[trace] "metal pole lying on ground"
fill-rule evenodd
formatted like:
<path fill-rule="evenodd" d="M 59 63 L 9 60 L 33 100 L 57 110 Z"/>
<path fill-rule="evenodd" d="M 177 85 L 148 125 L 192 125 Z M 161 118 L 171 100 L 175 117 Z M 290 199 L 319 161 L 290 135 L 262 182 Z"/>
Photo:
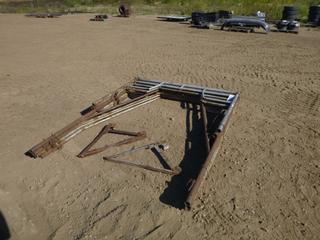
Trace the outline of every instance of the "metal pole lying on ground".
<path fill-rule="evenodd" d="M 128 165 L 131 166 L 140 168 L 156 172 L 172 175 L 176 175 L 180 173 L 180 171 L 178 170 L 173 169 L 173 170 L 161 168 L 156 168 L 148 165 L 140 164 L 135 163 L 127 161 L 114 159 L 113 158 L 103 157 L 104 160 L 111 162 Z"/>

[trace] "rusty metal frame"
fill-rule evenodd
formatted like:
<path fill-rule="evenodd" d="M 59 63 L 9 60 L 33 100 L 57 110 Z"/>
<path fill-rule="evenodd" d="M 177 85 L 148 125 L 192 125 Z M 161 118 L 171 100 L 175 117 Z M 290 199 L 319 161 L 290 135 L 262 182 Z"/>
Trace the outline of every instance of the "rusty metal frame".
<path fill-rule="evenodd" d="M 155 80 L 146 80 L 141 78 L 137 78 L 132 82 L 120 88 L 114 92 L 100 99 L 94 103 L 88 108 L 81 112 L 82 116 L 62 129 L 52 135 L 35 146 L 24 154 L 35 158 L 40 157 L 42 158 L 59 149 L 68 141 L 83 131 L 91 127 L 127 112 L 159 99 L 166 99 L 170 100 L 190 103 L 200 105 L 201 116 L 203 123 L 205 143 L 206 150 L 208 155 L 195 179 L 189 179 L 191 183 L 185 203 L 185 207 L 189 209 L 196 198 L 199 190 L 203 183 L 207 174 L 210 169 L 219 149 L 228 125 L 229 121 L 239 97 L 238 93 L 224 90 L 204 87 L 195 85 L 172 83 Z M 214 132 L 208 132 L 208 123 L 207 112 L 216 111 L 218 108 L 221 120 L 219 125 Z"/>
<path fill-rule="evenodd" d="M 129 96 L 130 92 L 127 86 L 123 86 L 112 93 L 96 101 L 92 105 L 81 112 L 82 116 L 69 124 L 49 137 L 33 147 L 24 154 L 34 158 L 38 157 L 43 158 L 61 148 L 67 142 L 83 131 L 100 123 L 102 123 L 110 119 L 154 101 L 160 98 L 160 96 L 157 92 L 153 92 L 144 94 L 135 94 L 135 96 Z"/>
<path fill-rule="evenodd" d="M 96 154 L 97 154 L 111 147 L 117 147 L 123 145 L 132 143 L 145 138 L 146 137 L 146 133 L 145 131 L 137 132 L 132 132 L 114 129 L 114 128 L 116 124 L 110 123 L 103 127 L 102 129 L 94 139 L 77 155 L 80 158 L 82 158 Z M 93 145 L 97 143 L 101 137 L 107 133 L 111 133 L 115 134 L 131 136 L 131 137 L 112 144 L 107 144 L 103 146 L 98 148 L 92 149 Z"/>

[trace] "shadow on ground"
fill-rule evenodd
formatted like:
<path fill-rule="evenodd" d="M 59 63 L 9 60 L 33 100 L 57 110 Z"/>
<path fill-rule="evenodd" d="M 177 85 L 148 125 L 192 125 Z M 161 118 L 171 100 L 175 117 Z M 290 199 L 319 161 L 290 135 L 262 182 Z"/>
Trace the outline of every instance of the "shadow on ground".
<path fill-rule="evenodd" d="M 185 151 L 184 156 L 179 166 L 182 170 L 180 174 L 173 177 L 167 187 L 163 193 L 160 197 L 160 201 L 164 203 L 172 206 L 179 209 L 185 209 L 185 202 L 189 191 L 190 185 L 190 179 L 196 179 L 197 176 L 206 157 L 204 138 L 204 133 L 202 121 L 200 117 L 200 113 L 197 105 L 193 105 L 185 103 L 182 103 L 181 106 L 186 109 L 186 128 Z"/>
<path fill-rule="evenodd" d="M 6 221 L 4 216 L 0 210 L 0 240 L 6 240 L 10 238 L 11 237 L 10 233 L 9 228 Z"/>

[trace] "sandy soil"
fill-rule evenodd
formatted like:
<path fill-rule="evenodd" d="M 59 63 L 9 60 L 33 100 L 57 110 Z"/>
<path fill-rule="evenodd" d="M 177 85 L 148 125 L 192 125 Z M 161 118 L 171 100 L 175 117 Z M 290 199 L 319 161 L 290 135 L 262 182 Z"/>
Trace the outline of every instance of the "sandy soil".
<path fill-rule="evenodd" d="M 299 35 L 278 33 L 262 34 L 251 34 L 194 29 L 182 24 L 161 22 L 152 17 L 144 16 L 127 19 L 111 18 L 105 22 L 89 22 L 90 15 L 63 16 L 55 19 L 41 19 L 27 18 L 21 15 L 0 15 L 0 98 L 1 102 L 0 149 L 0 209 L 9 227 L 12 239 L 198 239 L 319 239 L 320 229 L 320 30 L 302 29 Z M 190 83 L 239 91 L 241 98 L 222 146 L 194 208 L 190 211 L 180 210 L 162 200 L 170 177 L 101 161 L 102 156 L 128 148 L 116 149 L 81 160 L 75 156 L 96 134 L 102 126 L 89 130 L 68 143 L 63 149 L 43 159 L 32 160 L 23 154 L 26 150 L 79 116 L 79 112 L 93 101 L 131 80 L 137 75 L 176 82 Z M 159 101 L 111 121 L 117 123 L 119 128 L 133 131 L 146 129 L 149 138 L 135 145 L 161 140 L 169 143 L 168 158 L 177 165 L 185 158 L 185 148 L 189 143 L 186 124 L 188 116 L 178 103 Z M 159 164 L 151 154 L 144 152 L 132 157 L 155 166 Z M 194 140 L 200 137 L 196 128 L 191 133 Z M 194 149 L 202 146 L 193 141 Z M 106 135 L 105 142 L 112 140 Z"/>

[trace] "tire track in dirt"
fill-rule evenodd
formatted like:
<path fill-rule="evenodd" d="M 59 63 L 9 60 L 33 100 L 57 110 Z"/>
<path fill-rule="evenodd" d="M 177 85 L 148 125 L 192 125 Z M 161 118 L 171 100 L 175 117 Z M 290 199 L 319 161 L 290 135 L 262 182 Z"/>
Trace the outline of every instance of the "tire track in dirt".
<path fill-rule="evenodd" d="M 286 91 L 282 93 L 282 96 L 280 100 L 280 110 L 287 113 L 288 114 L 296 114 L 294 113 L 304 114 L 307 116 L 312 116 L 316 117 L 320 116 L 320 93 L 303 93 L 299 91 L 294 91 L 290 90 L 292 91 Z"/>
<path fill-rule="evenodd" d="M 96 213 L 100 204 L 104 202 L 105 201 L 99 201 L 93 209 L 92 212 L 86 222 L 86 224 L 84 228 L 77 234 L 76 239 L 82 239 L 86 237 L 86 235 L 90 234 L 90 232 L 94 230 L 97 224 L 101 223 L 103 221 L 108 220 L 108 217 L 112 219 L 111 229 L 111 233 L 114 227 L 122 216 L 123 213 L 127 207 L 128 206 L 122 204 L 112 208 L 113 209 L 109 210 L 102 215 L 97 217 Z"/>

